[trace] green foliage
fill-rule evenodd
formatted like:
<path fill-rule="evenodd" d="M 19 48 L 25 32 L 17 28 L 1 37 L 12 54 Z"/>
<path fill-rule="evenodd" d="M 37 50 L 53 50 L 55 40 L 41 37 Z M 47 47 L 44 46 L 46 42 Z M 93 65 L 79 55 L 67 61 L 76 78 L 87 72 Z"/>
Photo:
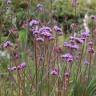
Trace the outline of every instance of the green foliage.
<path fill-rule="evenodd" d="M 94 79 L 93 79 L 89 81 L 87 81 L 87 79 L 85 83 L 80 81 L 81 80 L 77 80 L 75 79 L 72 84 L 73 87 L 72 88 L 71 92 L 69 96 L 95 96 L 96 92 L 96 80 Z M 83 80 L 83 79 L 82 78 L 82 80 Z"/>
<path fill-rule="evenodd" d="M 53 3 L 53 4 L 55 12 L 56 15 L 63 16 L 70 15 L 75 16 L 75 8 L 73 7 L 72 6 L 71 2 L 73 1 L 70 0 L 59 0 Z M 76 8 L 77 11 L 76 12 L 77 17 L 78 16 L 83 15 L 87 12 L 93 13 L 94 14 L 96 7 L 96 1 L 95 0 L 91 0 L 91 3 L 88 3 L 88 0 L 78 0 L 78 4 Z"/>
<path fill-rule="evenodd" d="M 25 30 L 21 30 L 19 33 L 19 39 L 22 45 L 26 43 L 27 37 L 27 32 L 29 31 Z"/>

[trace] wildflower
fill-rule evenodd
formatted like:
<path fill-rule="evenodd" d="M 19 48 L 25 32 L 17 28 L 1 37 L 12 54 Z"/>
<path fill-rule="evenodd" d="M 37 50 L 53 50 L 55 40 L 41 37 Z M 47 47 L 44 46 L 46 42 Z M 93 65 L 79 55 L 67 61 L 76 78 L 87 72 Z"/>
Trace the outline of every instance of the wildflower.
<path fill-rule="evenodd" d="M 52 32 L 52 29 L 49 27 L 44 27 L 43 29 L 48 31 L 51 32 Z"/>
<path fill-rule="evenodd" d="M 94 52 L 94 48 L 88 48 L 88 52 L 91 54 L 95 53 Z"/>
<path fill-rule="evenodd" d="M 69 43 L 65 41 L 64 44 L 64 46 L 67 46 Z"/>
<path fill-rule="evenodd" d="M 51 75 L 57 76 L 58 74 L 59 76 L 59 70 L 55 68 L 51 71 Z"/>
<path fill-rule="evenodd" d="M 38 25 L 40 22 L 39 21 L 34 19 L 35 20 L 31 20 L 29 23 L 29 26 Z"/>
<path fill-rule="evenodd" d="M 65 72 L 64 76 L 66 77 L 70 77 L 70 73 L 69 72 Z"/>
<path fill-rule="evenodd" d="M 13 43 L 10 41 L 6 41 L 3 45 L 4 48 L 11 47 L 13 46 Z"/>
<path fill-rule="evenodd" d="M 74 45 L 74 41 L 72 45 L 72 42 L 71 44 L 67 42 L 64 42 L 64 46 L 71 49 L 77 49 L 75 50 L 79 49 L 79 46 L 75 44 Z"/>
<path fill-rule="evenodd" d="M 82 36 L 81 40 L 85 41 L 86 39 L 87 38 L 83 38 Z"/>
<path fill-rule="evenodd" d="M 48 31 L 46 32 L 52 32 L 52 29 L 49 27 L 44 27 L 46 26 L 43 27 L 39 29 L 40 33 Z"/>
<path fill-rule="evenodd" d="M 71 41 L 75 40 L 75 36 L 70 36 L 70 40 L 73 40 Z"/>
<path fill-rule="evenodd" d="M 90 17 L 92 20 L 96 20 L 96 16 L 93 15 Z"/>
<path fill-rule="evenodd" d="M 71 49 L 77 49 L 75 50 L 79 49 L 79 46 L 77 45 L 73 45 L 72 44 Z"/>
<path fill-rule="evenodd" d="M 69 72 L 65 72 L 64 75 L 64 89 L 66 90 L 68 86 L 70 75 L 70 73 Z"/>
<path fill-rule="evenodd" d="M 41 33 L 37 30 L 32 30 L 33 35 Z"/>
<path fill-rule="evenodd" d="M 88 44 L 92 49 L 93 45 L 93 42 L 88 42 Z"/>
<path fill-rule="evenodd" d="M 35 39 L 37 40 L 35 41 L 40 42 L 44 42 L 44 39 L 40 37 L 39 37 Z"/>
<path fill-rule="evenodd" d="M 16 67 L 15 67 L 8 68 L 9 71 L 12 72 L 16 70 Z"/>
<path fill-rule="evenodd" d="M 84 38 L 89 37 L 89 32 L 85 32 L 81 33 L 81 36 Z"/>
<path fill-rule="evenodd" d="M 53 35 L 51 33 L 52 31 L 50 27 L 43 27 L 39 29 L 40 34 L 46 37 L 51 37 Z"/>
<path fill-rule="evenodd" d="M 54 30 L 57 32 L 62 32 L 62 29 L 57 26 L 54 26 Z"/>
<path fill-rule="evenodd" d="M 48 37 L 48 40 L 50 41 L 56 39 L 52 36 Z"/>
<path fill-rule="evenodd" d="M 66 54 L 61 56 L 61 58 L 65 60 L 67 62 L 72 62 L 73 60 L 73 56 L 69 53 Z"/>
<path fill-rule="evenodd" d="M 21 64 L 17 66 L 17 70 L 21 70 L 25 68 L 26 67 L 26 63 L 24 62 L 25 63 L 21 63 Z"/>
<path fill-rule="evenodd" d="M 75 42 L 81 44 L 83 44 L 84 40 L 83 42 L 82 38 L 75 38 Z"/>
<path fill-rule="evenodd" d="M 62 35 L 63 33 L 61 28 L 57 26 L 54 26 L 54 30 L 59 34 L 57 35 Z"/>
<path fill-rule="evenodd" d="M 51 37 L 53 35 L 47 31 L 44 31 L 40 34 L 46 37 Z"/>
<path fill-rule="evenodd" d="M 71 48 L 71 44 L 67 42 L 64 42 L 64 47 Z"/>
<path fill-rule="evenodd" d="M 85 65 L 89 65 L 89 61 L 85 60 L 84 63 Z"/>

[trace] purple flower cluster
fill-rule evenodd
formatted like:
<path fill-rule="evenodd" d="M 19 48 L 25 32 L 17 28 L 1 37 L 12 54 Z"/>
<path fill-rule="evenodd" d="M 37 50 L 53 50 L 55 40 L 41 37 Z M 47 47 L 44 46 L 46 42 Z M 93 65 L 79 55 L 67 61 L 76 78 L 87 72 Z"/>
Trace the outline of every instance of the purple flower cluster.
<path fill-rule="evenodd" d="M 65 72 L 64 75 L 64 89 L 67 90 L 69 80 L 70 76 L 70 73 L 69 72 Z"/>
<path fill-rule="evenodd" d="M 55 68 L 51 71 L 51 75 L 58 76 L 59 74 L 59 70 Z"/>
<path fill-rule="evenodd" d="M 93 15 L 92 14 L 91 19 L 96 21 L 96 16 Z"/>
<path fill-rule="evenodd" d="M 26 67 L 26 63 L 24 62 L 22 63 L 17 66 L 17 70 L 21 70 L 25 68 Z"/>
<path fill-rule="evenodd" d="M 70 62 L 71 63 L 72 62 L 74 58 L 73 57 L 70 53 L 67 53 L 63 55 L 60 57 L 66 61 L 66 62 Z"/>
<path fill-rule="evenodd" d="M 54 31 L 57 32 L 58 35 L 63 35 L 63 32 L 61 28 L 57 26 L 54 26 Z"/>
<path fill-rule="evenodd" d="M 76 43 L 83 44 L 84 42 L 85 41 L 81 38 L 76 37 L 75 40 Z"/>
<path fill-rule="evenodd" d="M 71 41 L 76 42 L 78 44 L 83 44 L 85 40 L 83 37 L 76 37 L 72 36 L 70 37 Z"/>
<path fill-rule="evenodd" d="M 4 48 L 12 47 L 13 45 L 14 44 L 10 41 L 6 41 L 3 45 L 3 49 Z"/>
<path fill-rule="evenodd" d="M 89 44 L 88 48 L 88 52 L 91 54 L 93 54 L 94 53 L 93 42 L 88 42 L 88 46 Z"/>
<path fill-rule="evenodd" d="M 34 19 L 29 22 L 29 26 L 39 25 L 40 21 Z"/>
<path fill-rule="evenodd" d="M 35 39 L 37 40 L 35 41 L 40 42 L 44 42 L 44 39 L 40 37 L 39 37 Z"/>
<path fill-rule="evenodd" d="M 37 42 L 41 42 L 48 41 L 46 42 L 50 41 L 55 40 L 56 36 L 56 34 L 59 36 L 61 36 L 63 33 L 62 29 L 60 27 L 56 26 L 55 26 L 52 28 L 48 26 L 43 26 L 45 25 L 41 26 L 40 25 L 41 23 L 37 20 L 31 20 L 29 23 L 29 24 L 31 27 L 31 29 L 30 29 L 32 33 L 32 34 L 35 38 Z M 36 25 L 34 28 L 33 25 Z M 54 34 L 54 32 L 55 32 L 55 33 Z"/>
<path fill-rule="evenodd" d="M 85 60 L 84 63 L 85 65 L 89 65 L 90 64 L 88 60 Z"/>
<path fill-rule="evenodd" d="M 32 34 L 36 37 L 36 41 L 39 42 L 43 42 L 47 40 L 48 41 L 56 39 L 55 38 L 52 32 L 52 29 L 51 28 L 47 26 L 43 26 L 43 27 L 36 29 L 32 29 Z"/>
<path fill-rule="evenodd" d="M 80 45 L 84 45 L 85 44 L 85 40 L 86 42 L 89 36 L 90 36 L 89 32 L 82 32 L 80 36 L 79 37 L 75 35 L 76 36 L 70 36 L 70 41 L 68 42 L 65 41 L 64 44 L 64 48 L 65 46 L 68 50 L 70 52 L 66 54 L 61 56 L 65 61 L 70 62 L 71 62 L 76 59 L 76 61 L 78 57 L 78 60 L 80 56 L 77 56 L 77 54 L 75 55 L 74 53 L 74 59 L 73 56 L 73 51 L 72 53 L 73 49 L 78 50 L 80 51 L 81 47 L 80 49 Z M 93 44 L 92 42 L 89 43 L 88 52 L 90 53 L 94 53 Z M 70 49 L 71 49 L 71 50 L 70 51 Z"/>
<path fill-rule="evenodd" d="M 42 33 L 43 32 L 47 32 L 45 31 L 49 32 L 52 32 L 52 29 L 51 28 L 47 26 L 48 27 L 45 26 L 39 29 L 41 30 L 38 30 Z"/>
<path fill-rule="evenodd" d="M 89 47 L 88 50 L 89 53 L 92 54 L 94 53 L 94 48 Z"/>
<path fill-rule="evenodd" d="M 26 67 L 26 63 L 24 62 L 22 63 L 17 66 L 10 67 L 7 69 L 11 72 L 15 71 L 16 70 L 21 70 L 25 68 Z"/>
<path fill-rule="evenodd" d="M 64 42 L 64 46 L 69 49 L 73 49 L 78 50 L 79 48 L 79 46 L 78 45 L 66 42 Z"/>
<path fill-rule="evenodd" d="M 11 72 L 16 70 L 17 69 L 15 66 L 7 69 Z"/>
<path fill-rule="evenodd" d="M 86 38 L 90 36 L 89 32 L 82 32 L 81 35 L 82 38 Z"/>

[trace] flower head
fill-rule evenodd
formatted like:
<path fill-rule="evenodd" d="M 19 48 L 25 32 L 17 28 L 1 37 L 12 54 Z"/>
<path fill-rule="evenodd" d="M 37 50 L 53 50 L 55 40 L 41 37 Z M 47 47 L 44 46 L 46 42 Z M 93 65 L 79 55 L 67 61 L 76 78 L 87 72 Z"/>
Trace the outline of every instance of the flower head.
<path fill-rule="evenodd" d="M 32 30 L 33 35 L 41 33 L 37 30 Z"/>
<path fill-rule="evenodd" d="M 89 47 L 93 48 L 91 47 L 93 47 L 93 42 L 89 41 L 91 42 L 88 42 Z"/>
<path fill-rule="evenodd" d="M 20 64 L 16 67 L 18 68 L 16 69 L 21 70 L 25 68 L 26 67 L 26 63 L 25 62 Z"/>
<path fill-rule="evenodd" d="M 66 72 L 64 73 L 65 77 L 70 77 L 70 73 L 68 72 Z"/>
<path fill-rule="evenodd" d="M 50 32 L 48 33 L 52 32 L 52 29 L 50 27 L 46 26 L 45 26 L 39 29 L 39 31 L 40 33 L 45 32 Z"/>
<path fill-rule="evenodd" d="M 79 49 L 79 46 L 77 45 L 73 45 L 72 44 L 71 49 L 77 49 L 75 50 Z"/>
<path fill-rule="evenodd" d="M 76 36 L 75 41 L 76 43 L 83 44 L 85 42 L 81 39 L 83 38 L 77 38 Z"/>
<path fill-rule="evenodd" d="M 16 67 L 12 67 L 8 68 L 9 71 L 12 72 L 16 70 Z"/>
<path fill-rule="evenodd" d="M 88 52 L 91 54 L 95 53 L 94 52 L 94 48 L 88 48 Z"/>
<path fill-rule="evenodd" d="M 84 63 L 85 65 L 89 65 L 90 64 L 89 61 L 85 60 Z"/>
<path fill-rule="evenodd" d="M 91 18 L 92 20 L 96 20 L 96 16 L 92 15 Z"/>
<path fill-rule="evenodd" d="M 58 74 L 59 76 L 59 70 L 55 68 L 51 71 L 51 75 L 57 76 Z"/>
<path fill-rule="evenodd" d="M 46 37 L 51 37 L 53 35 L 47 31 L 44 31 L 40 34 Z"/>
<path fill-rule="evenodd" d="M 3 45 L 4 48 L 11 47 L 13 46 L 13 43 L 10 41 L 6 41 Z"/>
<path fill-rule="evenodd" d="M 63 33 L 61 28 L 57 26 L 54 26 L 54 29 L 56 33 L 57 31 L 58 35 L 62 35 Z"/>
<path fill-rule="evenodd" d="M 64 42 L 64 46 L 71 49 L 77 49 L 75 50 L 79 49 L 79 46 L 73 43 L 74 44 L 67 43 L 69 42 Z"/>
<path fill-rule="evenodd" d="M 73 60 L 73 56 L 69 53 L 65 54 L 60 57 L 65 60 L 67 62 L 72 62 Z"/>
<path fill-rule="evenodd" d="M 89 32 L 85 32 L 81 33 L 81 36 L 84 38 L 89 37 Z"/>
<path fill-rule="evenodd" d="M 49 39 L 47 40 L 51 41 L 55 39 L 53 36 L 51 36 L 47 38 Z"/>
<path fill-rule="evenodd" d="M 40 22 L 37 20 L 34 19 L 29 22 L 29 26 L 38 25 Z"/>
<path fill-rule="evenodd" d="M 44 42 L 44 39 L 40 37 L 39 37 L 35 39 L 37 40 L 35 41 L 40 42 Z"/>

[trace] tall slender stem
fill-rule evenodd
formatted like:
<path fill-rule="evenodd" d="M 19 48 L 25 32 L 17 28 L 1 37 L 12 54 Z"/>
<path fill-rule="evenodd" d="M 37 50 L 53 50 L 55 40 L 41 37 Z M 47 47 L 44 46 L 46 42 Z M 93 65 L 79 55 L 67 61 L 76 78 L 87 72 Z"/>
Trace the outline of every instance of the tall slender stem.
<path fill-rule="evenodd" d="M 34 46 L 35 56 L 34 60 L 35 58 L 35 69 L 36 81 L 36 96 L 38 96 L 38 72 L 37 59 L 37 44 L 35 39 L 34 42 Z M 34 36 L 34 38 L 35 38 L 35 37 Z"/>

